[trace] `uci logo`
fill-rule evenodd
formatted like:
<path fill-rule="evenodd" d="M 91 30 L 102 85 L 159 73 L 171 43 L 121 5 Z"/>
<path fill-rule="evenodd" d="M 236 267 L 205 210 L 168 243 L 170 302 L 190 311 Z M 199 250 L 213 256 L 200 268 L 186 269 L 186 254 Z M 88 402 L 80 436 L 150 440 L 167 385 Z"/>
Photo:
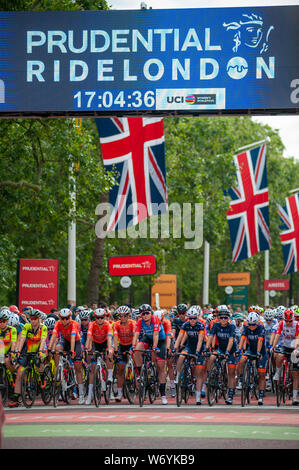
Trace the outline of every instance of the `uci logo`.
<path fill-rule="evenodd" d="M 185 99 L 185 97 L 183 96 L 168 96 L 167 98 L 167 102 L 170 103 L 184 103 Z"/>

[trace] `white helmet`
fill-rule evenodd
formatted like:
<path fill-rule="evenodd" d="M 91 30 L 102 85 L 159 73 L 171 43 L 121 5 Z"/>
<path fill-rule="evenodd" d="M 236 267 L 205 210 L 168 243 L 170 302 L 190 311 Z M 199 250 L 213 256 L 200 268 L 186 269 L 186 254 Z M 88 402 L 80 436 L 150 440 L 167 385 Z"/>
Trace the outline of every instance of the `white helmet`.
<path fill-rule="evenodd" d="M 51 330 L 54 329 L 56 322 L 55 318 L 51 317 L 49 317 L 45 320 L 44 325 L 49 329 L 47 330 Z"/>
<path fill-rule="evenodd" d="M 60 310 L 59 315 L 62 318 L 67 318 L 71 316 L 71 310 L 67 308 L 64 308 Z"/>
<path fill-rule="evenodd" d="M 207 315 L 206 320 L 208 323 L 208 324 L 214 319 L 214 315 L 211 313 Z"/>
<path fill-rule="evenodd" d="M 269 321 L 273 319 L 274 317 L 274 313 L 272 309 L 266 309 L 264 312 L 264 319 Z"/>
<path fill-rule="evenodd" d="M 196 306 L 192 306 L 188 309 L 187 313 L 187 317 L 198 317 L 199 315 L 199 314 L 198 310 Z"/>
<path fill-rule="evenodd" d="M 250 312 L 248 315 L 246 321 L 247 319 L 248 324 L 258 324 L 260 320 L 260 316 L 255 312 Z"/>
<path fill-rule="evenodd" d="M 14 327 L 18 325 L 19 325 L 20 319 L 19 315 L 11 312 L 8 322 L 8 325 Z"/>

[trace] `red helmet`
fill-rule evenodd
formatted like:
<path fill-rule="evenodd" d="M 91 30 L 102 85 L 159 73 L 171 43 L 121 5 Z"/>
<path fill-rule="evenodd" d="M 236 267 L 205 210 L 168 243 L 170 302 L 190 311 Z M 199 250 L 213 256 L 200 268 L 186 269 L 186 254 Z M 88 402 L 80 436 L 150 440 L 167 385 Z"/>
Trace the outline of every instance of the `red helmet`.
<path fill-rule="evenodd" d="M 289 308 L 290 309 L 286 309 L 283 314 L 283 317 L 285 321 L 292 321 L 294 318 L 294 312 L 293 310 Z"/>
<path fill-rule="evenodd" d="M 9 309 L 11 312 L 18 313 L 19 313 L 19 310 L 17 306 L 15 305 L 11 305 L 10 307 L 9 305 Z"/>

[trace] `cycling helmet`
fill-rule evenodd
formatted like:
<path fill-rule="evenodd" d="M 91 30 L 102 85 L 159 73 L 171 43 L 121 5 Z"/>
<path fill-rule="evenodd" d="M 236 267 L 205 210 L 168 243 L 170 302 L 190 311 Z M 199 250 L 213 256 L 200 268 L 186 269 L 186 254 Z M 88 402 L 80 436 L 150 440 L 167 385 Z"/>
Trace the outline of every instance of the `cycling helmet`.
<path fill-rule="evenodd" d="M 15 313 L 11 313 L 8 321 L 8 325 L 14 327 L 19 325 L 20 320 L 19 315 Z"/>
<path fill-rule="evenodd" d="M 82 311 L 86 310 L 83 306 L 79 306 L 77 307 L 76 307 L 75 311 L 79 313 Z"/>
<path fill-rule="evenodd" d="M 67 318 L 71 317 L 71 310 L 67 308 L 64 308 L 60 310 L 59 315 L 60 318 Z"/>
<path fill-rule="evenodd" d="M 8 321 L 10 317 L 11 313 L 8 309 L 4 309 L 0 311 L 0 320 Z"/>
<path fill-rule="evenodd" d="M 79 313 L 78 317 L 79 317 L 80 320 L 84 319 L 88 319 L 88 320 L 90 319 L 90 315 L 89 310 L 85 309 L 84 310 L 80 310 Z"/>
<path fill-rule="evenodd" d="M 235 320 L 239 320 L 244 321 L 244 318 L 242 313 L 236 313 L 231 317 Z"/>
<path fill-rule="evenodd" d="M 264 315 L 263 315 L 265 320 L 270 321 L 274 318 L 274 313 L 272 309 L 267 309 L 264 311 Z"/>
<path fill-rule="evenodd" d="M 53 317 L 49 317 L 45 320 L 44 325 L 48 328 L 46 329 L 50 330 L 54 329 L 56 322 L 56 321 Z"/>
<path fill-rule="evenodd" d="M 186 313 L 188 309 L 186 304 L 179 304 L 177 307 L 178 314 L 182 314 Z"/>
<path fill-rule="evenodd" d="M 259 314 L 260 312 L 260 307 L 257 305 L 251 305 L 248 309 L 248 313 L 252 313 L 253 312 Z"/>
<path fill-rule="evenodd" d="M 214 319 L 214 315 L 211 313 L 210 313 L 206 316 L 206 320 L 208 324 Z"/>
<path fill-rule="evenodd" d="M 148 312 L 153 313 L 153 311 L 150 305 L 148 304 L 142 304 L 139 308 L 139 312 L 140 314 Z"/>
<path fill-rule="evenodd" d="M 115 312 L 118 312 L 119 317 L 129 315 L 131 313 L 131 309 L 127 305 L 123 305 L 119 307 L 118 308 Z"/>
<path fill-rule="evenodd" d="M 33 311 L 33 307 L 29 306 L 25 306 L 24 308 L 23 306 L 22 313 L 29 314 L 29 312 Z"/>
<path fill-rule="evenodd" d="M 225 305 L 220 305 L 216 307 L 216 313 L 220 315 L 226 314 L 224 315 L 230 316 L 230 312 L 227 306 Z"/>
<path fill-rule="evenodd" d="M 161 321 L 164 313 L 162 310 L 156 310 L 155 312 L 154 310 L 154 315 L 160 319 Z"/>
<path fill-rule="evenodd" d="M 42 317 L 42 313 L 41 311 L 37 309 L 33 309 L 33 310 L 29 312 L 29 318 L 34 317 L 40 318 Z"/>
<path fill-rule="evenodd" d="M 172 316 L 176 316 L 178 313 L 178 311 L 176 307 L 174 307 L 169 310 L 169 315 Z"/>
<path fill-rule="evenodd" d="M 19 310 L 17 306 L 16 305 L 13 305 L 9 306 L 9 308 L 10 312 L 17 313 L 18 315 L 19 311 Z"/>
<path fill-rule="evenodd" d="M 285 309 L 283 313 L 283 319 L 286 321 L 292 321 L 294 318 L 294 311 L 290 308 L 286 309 Z"/>
<path fill-rule="evenodd" d="M 258 324 L 260 319 L 259 314 L 255 312 L 250 312 L 247 317 L 247 320 L 248 324 Z"/>
<path fill-rule="evenodd" d="M 188 318 L 192 317 L 196 317 L 196 319 L 199 315 L 198 310 L 195 306 L 191 306 L 187 311 L 187 316 Z"/>
<path fill-rule="evenodd" d="M 43 323 L 47 318 L 47 314 L 43 313 L 45 312 L 40 312 L 41 314 L 41 319 Z"/>
<path fill-rule="evenodd" d="M 101 308 L 97 308 L 94 312 L 94 316 L 97 318 L 105 318 L 106 314 L 105 309 Z"/>

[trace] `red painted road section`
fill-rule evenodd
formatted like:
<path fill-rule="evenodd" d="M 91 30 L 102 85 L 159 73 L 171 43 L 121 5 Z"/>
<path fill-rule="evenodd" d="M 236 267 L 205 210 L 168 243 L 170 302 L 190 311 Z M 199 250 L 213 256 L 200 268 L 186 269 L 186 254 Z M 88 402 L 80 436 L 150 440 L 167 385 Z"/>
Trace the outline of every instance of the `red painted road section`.
<path fill-rule="evenodd" d="M 267 424 L 271 425 L 275 424 L 286 425 L 299 425 L 299 414 L 283 413 L 243 413 L 229 413 L 221 412 L 213 413 L 193 412 L 187 413 L 166 412 L 160 413 L 156 411 L 143 413 L 141 412 L 119 412 L 115 413 L 111 412 L 85 412 L 81 410 L 80 412 L 61 411 L 57 413 L 50 411 L 47 413 L 22 413 L 14 412 L 6 414 L 6 423 L 11 424 L 30 423 L 30 424 L 62 422 L 65 423 L 69 422 L 74 423 L 95 422 L 99 423 L 101 422 L 134 423 L 138 422 L 149 423 L 163 423 L 167 422 L 184 423 L 218 423 Z"/>

